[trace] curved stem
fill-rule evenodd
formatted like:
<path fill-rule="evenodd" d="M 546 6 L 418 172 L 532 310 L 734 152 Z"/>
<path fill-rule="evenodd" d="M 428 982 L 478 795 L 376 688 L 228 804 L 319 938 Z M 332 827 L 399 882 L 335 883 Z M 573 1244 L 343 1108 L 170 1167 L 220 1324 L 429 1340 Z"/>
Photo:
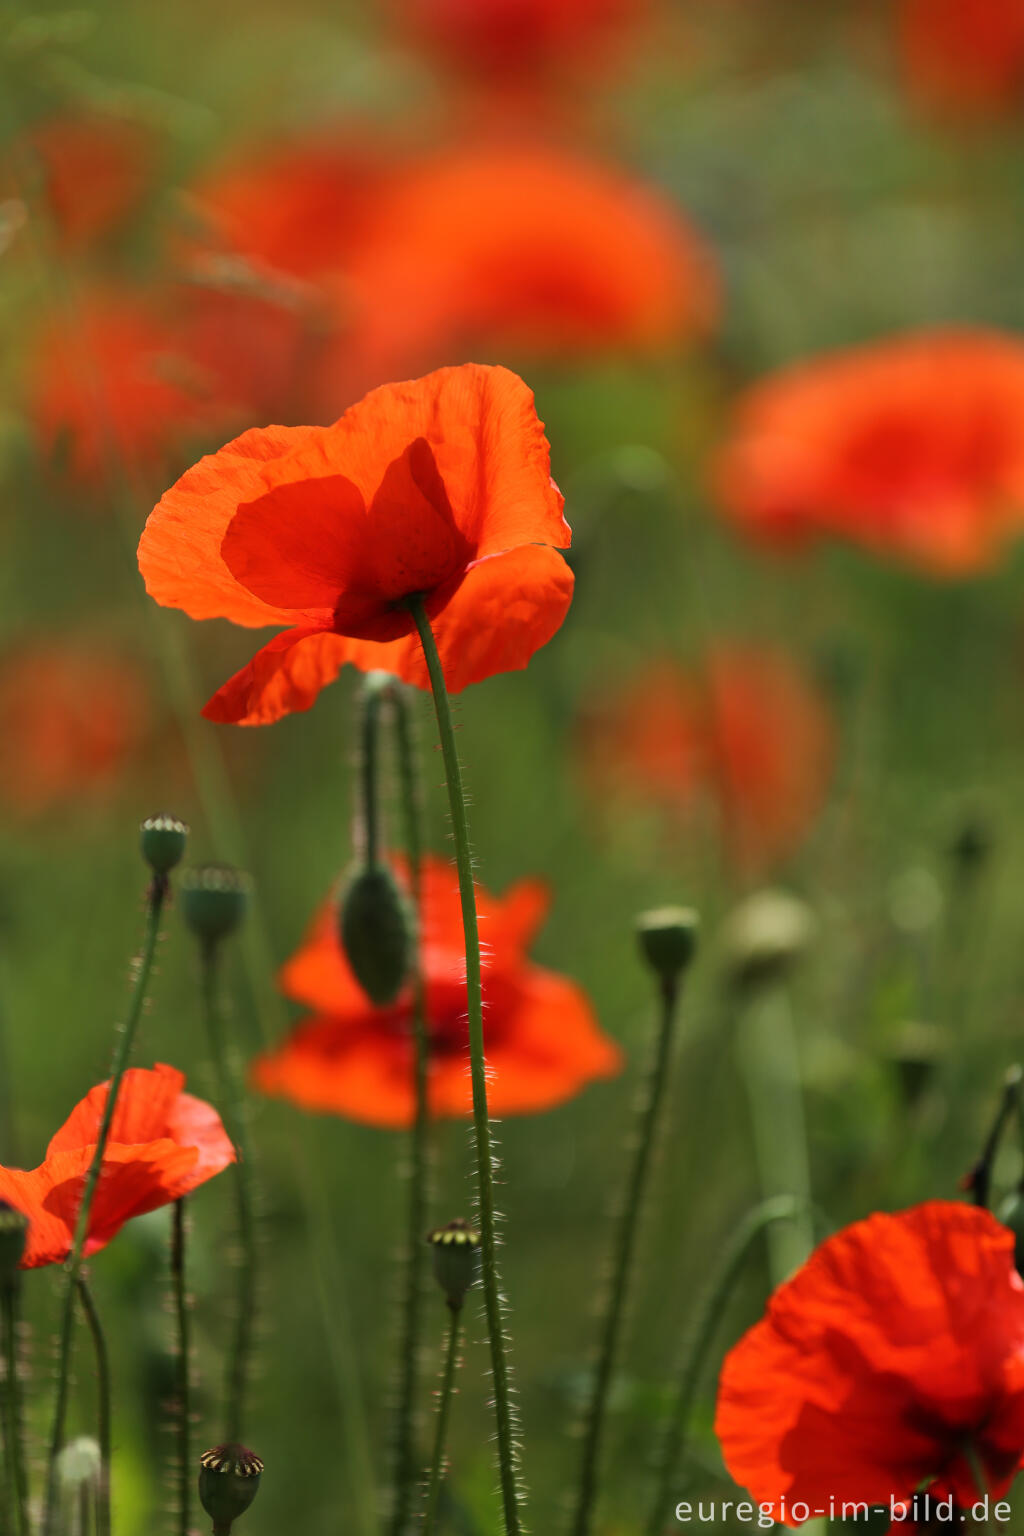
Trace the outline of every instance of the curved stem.
<path fill-rule="evenodd" d="M 417 627 L 429 675 L 446 776 L 458 874 L 466 954 L 467 1005 L 481 1239 L 481 1271 L 492 1368 L 497 1434 L 497 1446 L 506 1536 L 521 1536 L 521 1497 L 513 1429 L 513 1414 L 498 1272 L 494 1196 L 494 1163 L 488 1110 L 483 1025 L 481 960 L 467 811 L 449 699 L 440 657 L 422 598 L 407 599 Z"/>
<path fill-rule="evenodd" d="M 172 1228 L 171 1263 L 174 1309 L 177 1333 L 176 1366 L 176 1397 L 178 1464 L 178 1536 L 189 1536 L 190 1525 L 192 1477 L 191 1448 L 190 1337 L 190 1331 L 186 1279 L 186 1203 L 184 1197 L 174 1203 Z"/>
<path fill-rule="evenodd" d="M 30 1536 L 28 1479 L 25 1463 L 17 1337 L 17 1282 L 11 1285 L 3 1287 L 0 1302 L 2 1308 L 3 1350 L 5 1369 L 4 1394 L 4 1444 L 6 1468 L 8 1505 L 18 1536 Z"/>
<path fill-rule="evenodd" d="M 233 1165 L 239 1250 L 233 1338 L 228 1357 L 225 1394 L 226 1440 L 241 1441 L 254 1330 L 256 1278 L 255 1232 L 251 1163 L 243 1093 L 229 1057 L 219 996 L 220 944 L 214 940 L 201 945 L 201 986 L 203 1014 L 218 1083 L 218 1096 L 225 1125 L 237 1155 Z"/>
<path fill-rule="evenodd" d="M 124 1024 L 115 1049 L 110 1082 L 92 1161 L 88 1170 L 75 1226 L 71 1252 L 66 1265 L 66 1282 L 62 1308 L 59 1339 L 57 1395 L 48 1453 L 46 1493 L 43 1528 L 44 1536 L 53 1536 L 57 1509 L 57 1462 L 63 1439 L 67 1409 L 75 1301 L 92 1204 L 99 1178 L 122 1079 L 126 1070 L 152 972 L 164 904 L 169 888 L 165 877 L 154 877 L 149 891 L 145 934 Z"/>
<path fill-rule="evenodd" d="M 597 1493 L 599 1464 L 609 1394 L 628 1295 L 637 1232 L 668 1074 L 678 1008 L 679 985 L 675 979 L 661 982 L 661 1018 L 652 1060 L 638 1101 L 632 1165 L 620 1209 L 613 1244 L 611 1278 L 602 1324 L 597 1365 L 584 1423 L 584 1436 L 578 1497 L 573 1525 L 574 1536 L 588 1536 Z"/>
<path fill-rule="evenodd" d="M 423 1536 L 432 1536 L 435 1527 L 439 1503 L 446 1467 L 445 1448 L 461 1334 L 461 1308 L 449 1308 L 449 1320 L 444 1368 L 439 1398 L 433 1451 L 423 1523 Z"/>
<path fill-rule="evenodd" d="M 425 1237 L 429 1222 L 429 1043 L 425 985 L 419 927 L 422 921 L 422 843 L 419 782 L 409 700 L 401 685 L 396 683 L 391 694 L 395 712 L 395 727 L 404 843 L 409 865 L 411 893 L 417 921 L 413 984 L 413 1028 L 415 1113 L 411 1132 L 407 1244 L 399 1364 L 399 1389 L 395 1429 L 394 1499 L 390 1524 L 391 1536 L 401 1536 L 408 1523 L 417 1478 L 415 1444 L 416 1410 L 419 1383 Z"/>
<path fill-rule="evenodd" d="M 96 1494 L 96 1514 L 97 1536 L 111 1536 L 111 1453 L 112 1449 L 111 1416 L 111 1380 L 108 1349 L 99 1316 L 89 1288 L 84 1278 L 80 1276 L 77 1281 L 78 1293 L 93 1342 L 97 1380 L 97 1437 L 100 1450 L 100 1471 Z"/>

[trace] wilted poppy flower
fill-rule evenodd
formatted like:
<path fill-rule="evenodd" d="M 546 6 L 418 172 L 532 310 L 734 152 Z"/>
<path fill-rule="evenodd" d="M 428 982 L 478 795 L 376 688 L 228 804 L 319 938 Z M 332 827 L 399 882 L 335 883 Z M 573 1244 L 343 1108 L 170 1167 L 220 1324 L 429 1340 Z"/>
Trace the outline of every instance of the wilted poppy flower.
<path fill-rule="evenodd" d="M 909 1499 L 922 1487 L 967 1509 L 984 1496 L 1003 1494 L 1024 1461 L 1024 1285 L 1014 1266 L 1014 1236 L 983 1209 L 936 1201 L 893 1215 L 874 1215 L 835 1234 L 771 1298 L 766 1316 L 731 1350 L 721 1373 L 715 1426 L 727 1467 L 735 1480 L 788 1525 L 854 1501 L 878 1506 Z M 967 1452 L 976 1458 L 987 1489 L 979 1490 Z"/>
<path fill-rule="evenodd" d="M 328 901 L 318 914 L 302 947 L 282 969 L 282 991 L 315 1010 L 277 1049 L 255 1060 L 252 1081 L 263 1093 L 286 1098 L 305 1109 L 337 1114 L 366 1123 L 396 1127 L 410 1124 L 414 1110 L 413 1009 L 411 987 L 407 987 L 393 1006 L 373 1008 L 355 979 L 337 937 L 336 902 Z M 477 886 L 481 930 L 490 1108 L 499 1115 L 541 1111 L 566 1101 L 592 1080 L 614 1075 L 620 1068 L 620 1052 L 599 1029 L 587 998 L 573 982 L 528 961 L 527 950 L 548 906 L 547 891 L 538 881 L 522 881 L 497 900 Z M 453 866 L 434 856 L 425 862 L 420 915 L 431 1056 L 429 1082 L 430 1111 L 437 1116 L 467 1116 L 472 1110 L 466 1015 L 465 948 L 456 875 Z"/>
<path fill-rule="evenodd" d="M 687 826 L 710 805 L 731 860 L 745 873 L 761 872 L 796 847 L 825 802 L 834 752 L 833 728 L 825 702 L 811 682 L 786 655 L 762 648 L 719 645 L 701 670 L 690 671 L 669 660 L 647 666 L 633 682 L 619 690 L 603 689 L 600 701 L 583 719 L 580 737 L 584 771 L 606 810 L 631 797 L 656 806 L 662 815 Z"/>
<path fill-rule="evenodd" d="M 902 44 L 909 85 L 926 105 L 948 115 L 976 118 L 994 116 L 1020 108 L 1024 101 L 1024 0 L 903 0 L 900 18 Z"/>
<path fill-rule="evenodd" d="M 715 479 L 724 510 L 746 531 L 781 544 L 797 544 L 821 533 L 836 534 L 939 575 L 963 576 L 991 564 L 1024 518 L 1024 343 L 992 331 L 953 330 L 912 334 L 796 365 L 755 385 L 739 402 L 732 431 L 720 454 Z"/>
<path fill-rule="evenodd" d="M 40 171 L 48 213 L 64 246 L 75 249 L 88 246 L 116 229 L 141 202 L 153 175 L 155 148 L 151 133 L 140 123 L 122 118 L 92 114 L 56 117 L 37 123 L 27 137 L 27 165 Z"/>
<path fill-rule="evenodd" d="M 104 1247 L 127 1221 L 183 1197 L 224 1169 L 236 1155 L 214 1108 L 183 1092 L 184 1075 L 169 1066 L 157 1065 L 153 1070 L 128 1069 L 122 1081 L 92 1205 L 85 1254 L 90 1255 Z M 82 1100 L 50 1142 L 44 1162 L 34 1170 L 0 1169 L 0 1197 L 29 1217 L 28 1243 L 21 1267 L 32 1268 L 64 1261 L 70 1253 L 84 1184 L 95 1150 L 109 1085 L 97 1086 Z"/>
<path fill-rule="evenodd" d="M 151 723 L 145 677 L 132 661 L 77 639 L 62 643 L 50 642 L 21 646 L 4 655 L 0 663 L 0 734 L 5 746 L 0 758 L 0 797 L 23 813 L 39 813 L 65 801 L 73 801 L 108 791 L 145 744 Z"/>
<path fill-rule="evenodd" d="M 209 719 L 259 725 L 308 706 L 345 663 L 392 673 L 422 688 L 429 683 L 407 597 L 422 595 L 436 638 L 449 688 L 457 691 L 496 672 L 523 667 L 560 626 L 571 597 L 572 575 L 558 550 L 570 542 L 560 494 L 550 477 L 548 446 L 528 388 L 519 377 L 500 367 L 466 365 L 375 390 L 330 427 L 253 429 L 194 467 L 166 494 L 149 518 L 138 552 L 149 595 L 196 618 L 224 617 L 244 626 L 290 625 L 217 693 L 203 711 Z"/>

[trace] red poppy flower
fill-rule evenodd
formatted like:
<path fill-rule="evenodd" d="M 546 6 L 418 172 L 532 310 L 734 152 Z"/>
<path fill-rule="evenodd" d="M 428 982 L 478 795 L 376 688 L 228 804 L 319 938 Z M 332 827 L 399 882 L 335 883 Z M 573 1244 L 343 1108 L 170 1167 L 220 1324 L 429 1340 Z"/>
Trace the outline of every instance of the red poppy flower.
<path fill-rule="evenodd" d="M 336 904 L 332 899 L 318 913 L 303 945 L 282 970 L 282 991 L 315 1010 L 276 1050 L 256 1059 L 253 1082 L 263 1093 L 286 1098 L 303 1108 L 388 1127 L 409 1125 L 414 1111 L 411 987 L 391 1007 L 373 1008 L 353 976 L 337 936 Z M 574 983 L 528 961 L 527 950 L 549 904 L 546 889 L 536 881 L 522 881 L 498 900 L 477 887 L 483 949 L 483 982 L 491 1110 L 499 1115 L 541 1111 L 570 1099 L 592 1080 L 614 1075 L 620 1068 L 619 1048 L 599 1030 L 587 998 Z M 467 1116 L 472 1109 L 466 1016 L 465 951 L 456 874 L 451 864 L 433 856 L 425 862 L 420 916 L 431 1050 L 429 1093 L 431 1112 L 437 1116 Z"/>
<path fill-rule="evenodd" d="M 429 682 L 406 597 L 423 594 L 450 688 L 457 691 L 498 671 L 522 668 L 559 627 L 571 598 L 572 574 L 557 551 L 571 540 L 559 493 L 550 477 L 548 443 L 523 380 L 503 368 L 469 365 L 441 370 L 421 380 L 378 388 L 329 427 L 254 429 L 191 469 L 165 496 L 149 518 L 138 552 L 149 595 L 196 618 L 225 617 L 240 625 L 290 625 L 215 695 L 203 711 L 210 719 L 255 725 L 307 707 L 346 662 L 366 670 L 382 668 L 422 688 Z"/>
<path fill-rule="evenodd" d="M 114 231 L 141 202 L 153 175 L 155 153 L 152 135 L 142 124 L 125 119 L 92 115 L 53 118 L 35 125 L 27 139 L 42 172 L 48 209 L 63 245 L 76 250 L 90 245 Z"/>
<path fill-rule="evenodd" d="M 1024 1459 L 1024 1285 L 1014 1266 L 1014 1237 L 983 1209 L 933 1201 L 896 1215 L 872 1215 L 829 1238 L 800 1270 L 773 1294 L 765 1317 L 731 1350 L 721 1373 L 715 1426 L 727 1466 L 735 1480 L 788 1525 L 853 1501 L 887 1505 L 891 1499 L 908 1500 L 921 1485 L 967 1509 L 981 1497 L 964 1447 L 972 1447 L 993 1498 L 1004 1493 Z"/>
<path fill-rule="evenodd" d="M 785 654 L 735 645 L 717 647 L 700 673 L 689 672 L 670 660 L 654 664 L 620 692 L 603 690 L 600 703 L 582 722 L 583 767 L 601 805 L 614 807 L 625 795 L 657 806 L 661 814 L 688 827 L 710 801 L 731 861 L 744 873 L 760 874 L 797 846 L 825 802 L 834 753 L 834 735 L 830 716 L 818 691 Z"/>
<path fill-rule="evenodd" d="M 717 464 L 717 485 L 725 510 L 746 530 L 779 543 L 798 543 L 820 533 L 834 533 L 942 576 L 964 575 L 992 563 L 1007 540 L 1018 532 L 1024 512 L 1024 343 L 993 332 L 963 330 L 910 335 L 791 367 L 755 386 L 740 402 L 733 429 Z"/>
<path fill-rule="evenodd" d="M 910 87 L 929 107 L 953 116 L 990 117 L 1018 109 L 1024 101 L 1024 0 L 903 0 L 900 18 L 902 48 Z"/>
<path fill-rule="evenodd" d="M 214 1108 L 182 1091 L 185 1075 L 168 1066 L 157 1065 L 153 1070 L 128 1069 L 122 1081 L 92 1205 L 85 1254 L 90 1255 L 104 1247 L 129 1219 L 173 1202 L 197 1188 L 234 1161 L 234 1150 Z M 63 1262 L 70 1254 L 85 1178 L 93 1158 L 109 1085 L 97 1086 L 82 1100 L 50 1142 L 44 1162 L 34 1170 L 0 1169 L 0 1197 L 28 1216 L 30 1224 L 23 1269 Z"/>
<path fill-rule="evenodd" d="M 24 646 L 5 655 L 0 670 L 0 734 L 6 746 L 0 758 L 0 797 L 23 813 L 40 813 L 63 801 L 107 793 L 142 749 L 149 734 L 150 714 L 146 681 L 136 666 L 123 657 L 98 649 L 79 639 L 61 644 L 49 642 Z"/>

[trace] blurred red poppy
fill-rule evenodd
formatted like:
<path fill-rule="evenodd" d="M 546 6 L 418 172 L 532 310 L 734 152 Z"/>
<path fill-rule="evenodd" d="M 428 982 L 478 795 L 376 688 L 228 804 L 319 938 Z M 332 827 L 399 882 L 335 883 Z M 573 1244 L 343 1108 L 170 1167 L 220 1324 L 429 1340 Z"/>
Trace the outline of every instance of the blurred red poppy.
<path fill-rule="evenodd" d="M 0 797 L 23 814 L 39 814 L 64 801 L 72 802 L 109 791 L 143 748 L 149 736 L 151 720 L 145 677 L 131 660 L 78 639 L 69 639 L 63 643 L 47 642 L 21 646 L 5 654 L 0 665 L 0 735 L 5 743 L 0 759 Z"/>
<path fill-rule="evenodd" d="M 1024 342 L 987 330 L 915 333 L 794 366 L 755 385 L 739 402 L 733 427 L 716 464 L 716 483 L 724 509 L 744 530 L 780 544 L 798 544 L 821 533 L 836 534 L 940 576 L 964 576 L 992 564 L 1024 521 Z"/>
<path fill-rule="evenodd" d="M 560 494 L 550 477 L 548 445 L 528 387 L 501 367 L 466 365 L 375 390 L 330 427 L 254 429 L 191 469 L 163 498 L 150 517 L 139 546 L 139 563 L 151 596 L 196 618 L 224 617 L 244 626 L 289 624 L 205 706 L 208 719 L 260 725 L 310 705 L 346 662 L 366 670 L 382 668 L 422 688 L 429 684 L 407 596 L 422 595 L 435 632 L 448 684 L 455 692 L 496 672 L 523 667 L 560 626 L 572 595 L 572 574 L 557 550 L 570 544 Z"/>
<path fill-rule="evenodd" d="M 128 1069 L 122 1081 L 92 1205 L 85 1254 L 90 1255 L 104 1247 L 127 1221 L 183 1197 L 224 1169 L 236 1155 L 214 1108 L 183 1092 L 184 1074 L 159 1063 L 153 1070 Z M 44 1162 L 34 1170 L 0 1169 L 0 1197 L 25 1214 L 30 1223 L 23 1269 L 63 1262 L 70 1254 L 85 1178 L 93 1157 L 109 1087 L 106 1083 L 89 1092 L 50 1142 Z"/>
<path fill-rule="evenodd" d="M 414 1111 L 411 986 L 390 1007 L 374 1008 L 354 978 L 338 939 L 336 901 L 328 900 L 315 919 L 303 945 L 281 971 L 282 991 L 315 1010 L 277 1049 L 256 1059 L 252 1074 L 254 1085 L 268 1095 L 286 1098 L 301 1107 L 387 1127 L 408 1126 Z M 600 1031 L 587 998 L 574 983 L 527 960 L 527 950 L 548 908 L 548 893 L 540 882 L 523 880 L 498 899 L 476 887 L 483 945 L 483 992 L 487 1026 L 488 1096 L 491 1110 L 499 1115 L 538 1112 L 569 1100 L 590 1081 L 615 1075 L 622 1064 L 618 1047 Z M 460 1116 L 472 1113 L 466 1016 L 465 949 L 455 868 L 437 856 L 425 861 L 420 917 L 431 1053 L 429 1088 L 430 1109 L 435 1116 Z"/>
<path fill-rule="evenodd" d="M 800 669 L 784 654 L 750 646 L 717 646 L 701 671 L 688 671 L 670 660 L 650 665 L 625 689 L 602 692 L 601 700 L 582 722 L 581 745 L 585 772 L 607 814 L 625 797 L 656 805 L 661 813 L 688 826 L 710 801 L 730 860 L 744 873 L 759 874 L 796 848 L 825 802 L 834 756 L 834 730 L 824 699 Z"/>
<path fill-rule="evenodd" d="M 829 1238 L 800 1270 L 772 1295 L 766 1316 L 731 1350 L 721 1373 L 715 1426 L 727 1467 L 736 1481 L 790 1526 L 845 1502 L 888 1506 L 890 1499 L 908 1502 L 919 1488 L 969 1509 L 983 1496 L 970 1463 L 973 1454 L 990 1496 L 1003 1495 L 1024 1460 L 1024 1285 L 1014 1266 L 1014 1236 L 981 1208 L 934 1201 L 895 1215 L 872 1215 Z"/>
<path fill-rule="evenodd" d="M 1024 0 L 902 0 L 900 23 L 904 60 L 910 87 L 926 105 L 946 115 L 974 118 L 993 117 L 1024 106 Z"/>
<path fill-rule="evenodd" d="M 92 114 L 56 117 L 37 123 L 27 137 L 26 144 L 32 158 L 27 161 L 27 172 L 40 171 L 47 208 L 62 245 L 75 251 L 93 244 L 119 228 L 138 207 L 153 179 L 156 155 L 153 135 L 142 123 L 122 118 Z"/>

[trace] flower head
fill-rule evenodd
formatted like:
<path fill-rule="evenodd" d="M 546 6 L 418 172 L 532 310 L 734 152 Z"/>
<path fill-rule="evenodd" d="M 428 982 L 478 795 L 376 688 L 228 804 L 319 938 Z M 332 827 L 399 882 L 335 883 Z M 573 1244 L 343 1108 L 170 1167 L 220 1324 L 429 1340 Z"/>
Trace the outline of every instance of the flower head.
<path fill-rule="evenodd" d="M 87 1256 L 103 1248 L 127 1221 L 183 1197 L 224 1169 L 236 1155 L 214 1108 L 183 1092 L 184 1074 L 159 1063 L 154 1069 L 129 1069 L 122 1080 L 92 1204 L 85 1252 Z M 0 1197 L 25 1214 L 30 1224 L 23 1269 L 63 1262 L 70 1253 L 85 1180 L 95 1152 L 109 1084 L 101 1084 L 83 1098 L 49 1144 L 44 1162 L 33 1170 L 0 1168 Z"/>
<path fill-rule="evenodd" d="M 730 1473 L 760 1503 L 774 1505 L 785 1524 L 802 1524 L 792 1513 L 794 1503 L 814 1511 L 847 1501 L 889 1505 L 890 1499 L 907 1500 L 922 1486 L 966 1509 L 981 1497 L 968 1457 L 973 1450 L 992 1496 L 1003 1494 L 1024 1459 L 1024 1285 L 1014 1266 L 1014 1237 L 983 1209 L 933 1201 L 896 1215 L 874 1215 L 835 1234 L 772 1296 L 766 1317 L 747 1333 L 726 1359 L 720 1381 L 715 1426 Z"/>
<path fill-rule="evenodd" d="M 905 66 L 911 91 L 929 107 L 946 116 L 971 119 L 997 117 L 1018 108 L 1024 95 L 1024 0 L 903 0 L 900 16 L 901 41 Z"/>
<path fill-rule="evenodd" d="M 753 387 L 740 401 L 731 433 L 717 461 L 716 484 L 724 509 L 744 530 L 780 544 L 797 544 L 822 533 L 834 534 L 938 575 L 961 576 L 990 565 L 1021 525 L 1024 503 L 1024 342 L 994 332 L 962 330 L 911 334 L 791 367 Z"/>
<path fill-rule="evenodd" d="M 280 979 L 283 992 L 315 1010 L 277 1049 L 256 1059 L 252 1081 L 264 1093 L 289 1099 L 304 1109 L 339 1114 L 358 1121 L 396 1127 L 410 1124 L 414 1109 L 413 998 L 408 985 L 392 1006 L 372 1008 L 350 969 L 338 938 L 334 901 L 320 910 L 302 947 L 285 966 Z M 487 1020 L 490 1107 L 497 1115 L 542 1111 L 573 1097 L 588 1081 L 614 1075 L 621 1064 L 618 1048 L 600 1032 L 587 999 L 574 983 L 529 961 L 526 951 L 547 907 L 547 891 L 535 881 L 523 881 L 497 900 L 477 887 L 483 946 L 483 994 Z M 434 856 L 425 862 L 421 918 L 430 1052 L 429 1101 L 433 1115 L 464 1116 L 472 1111 L 466 1016 L 465 952 L 456 875 L 450 864 Z"/>
<path fill-rule="evenodd" d="M 449 687 L 455 692 L 498 671 L 521 668 L 559 627 L 570 601 L 573 577 L 558 550 L 570 543 L 560 495 L 550 476 L 548 445 L 527 386 L 504 368 L 466 365 L 441 370 L 418 381 L 378 388 L 329 427 L 255 428 L 187 471 L 151 514 L 139 547 L 139 563 L 151 596 L 196 618 L 224 617 L 242 625 L 289 625 L 213 697 L 203 713 L 213 720 L 256 725 L 308 707 L 347 661 L 365 670 L 384 669 L 422 688 L 428 681 L 408 598 L 421 597 L 434 630 Z"/>

